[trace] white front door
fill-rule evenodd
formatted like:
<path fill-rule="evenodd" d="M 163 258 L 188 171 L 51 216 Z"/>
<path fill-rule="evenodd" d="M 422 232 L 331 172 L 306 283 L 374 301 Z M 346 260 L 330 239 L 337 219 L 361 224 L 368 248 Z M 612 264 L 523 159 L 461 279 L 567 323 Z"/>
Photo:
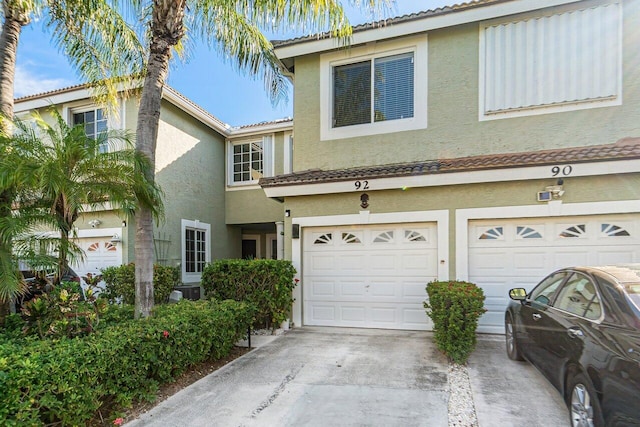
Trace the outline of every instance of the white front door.
<path fill-rule="evenodd" d="M 438 277 L 436 225 L 431 223 L 416 224 L 401 224 L 305 228 L 303 234 L 303 267 L 302 284 L 304 325 L 421 330 L 432 329 L 423 305 L 426 298 L 426 284 Z"/>
<path fill-rule="evenodd" d="M 523 219 L 504 219 L 471 221 L 469 232 L 469 281 L 483 288 L 485 295 L 485 307 L 488 311 L 480 318 L 479 332 L 504 333 L 504 313 L 509 300 L 508 290 L 515 287 L 524 287 L 529 291 L 546 276 L 558 268 L 582 265 L 599 265 L 640 261 L 640 215 L 613 215 Z"/>

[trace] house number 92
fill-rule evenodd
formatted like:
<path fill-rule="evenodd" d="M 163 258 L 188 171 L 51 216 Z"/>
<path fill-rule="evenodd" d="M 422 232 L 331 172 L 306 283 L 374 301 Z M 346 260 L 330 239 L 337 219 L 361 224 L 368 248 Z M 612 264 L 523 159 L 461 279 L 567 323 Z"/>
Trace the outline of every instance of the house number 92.
<path fill-rule="evenodd" d="M 568 165 L 562 167 L 558 166 L 554 166 L 551 170 L 553 178 L 554 177 L 561 175 L 562 176 L 569 176 L 572 172 L 572 166 Z"/>
<path fill-rule="evenodd" d="M 355 181 L 354 183 L 356 191 L 357 190 L 365 190 L 369 189 L 369 184 L 367 180 L 363 180 L 365 181 Z"/>

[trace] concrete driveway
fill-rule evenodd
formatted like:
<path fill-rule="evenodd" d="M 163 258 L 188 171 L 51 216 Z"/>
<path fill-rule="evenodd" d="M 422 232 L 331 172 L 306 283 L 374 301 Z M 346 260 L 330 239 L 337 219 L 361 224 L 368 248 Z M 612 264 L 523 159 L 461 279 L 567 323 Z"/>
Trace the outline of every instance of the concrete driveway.
<path fill-rule="evenodd" d="M 173 396 L 128 425 L 133 426 L 342 426 L 448 426 L 448 403 L 447 360 L 436 349 L 430 332 L 303 327 L 295 329 L 238 359 Z M 531 366 L 505 360 L 502 341 L 495 338 L 479 341 L 478 349 L 469 363 L 470 379 L 480 426 L 565 426 L 568 416 L 558 394 Z"/>

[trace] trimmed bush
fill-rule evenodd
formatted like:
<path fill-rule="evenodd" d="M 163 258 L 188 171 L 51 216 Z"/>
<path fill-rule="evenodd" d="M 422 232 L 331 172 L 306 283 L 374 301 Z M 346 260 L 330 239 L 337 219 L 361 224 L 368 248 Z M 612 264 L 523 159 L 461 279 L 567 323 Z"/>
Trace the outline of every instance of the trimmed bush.
<path fill-rule="evenodd" d="M 476 342 L 476 330 L 480 316 L 485 312 L 484 305 L 485 296 L 482 289 L 471 283 L 459 281 L 441 282 L 434 281 L 429 283 L 426 288 L 429 299 L 424 305 L 428 316 L 432 319 L 434 327 L 434 336 L 437 347 L 452 361 L 464 365 L 475 348 Z"/>
<path fill-rule="evenodd" d="M 296 271 L 290 261 L 261 259 L 246 260 L 233 259 L 229 260 L 219 260 L 207 265 L 202 274 L 202 284 L 207 298 L 224 299 L 232 299 L 238 301 L 245 301 L 256 308 L 256 326 L 263 326 L 276 328 L 289 317 L 289 312 L 293 302 L 292 291 L 295 286 L 294 277 Z"/>
<path fill-rule="evenodd" d="M 101 295 L 109 299 L 110 302 L 119 301 L 120 297 L 125 304 L 134 304 L 135 300 L 135 263 L 114 267 L 107 267 L 102 270 L 102 276 L 105 283 L 105 289 Z M 179 282 L 179 272 L 177 268 L 155 264 L 153 281 L 154 287 L 154 300 L 156 304 L 167 303 L 170 294 Z"/>
<path fill-rule="evenodd" d="M 160 383 L 170 381 L 190 366 L 210 358 L 219 358 L 227 355 L 235 343 L 244 336 L 254 314 L 247 304 L 230 301 L 182 301 L 177 304 L 158 306 L 153 317 L 142 320 L 131 320 L 99 330 L 87 337 L 71 339 L 41 340 L 30 338 L 8 340 L 0 338 L 0 426 L 36 426 L 53 424 L 64 426 L 86 425 L 99 410 L 103 417 L 120 407 L 130 405 L 134 399 L 152 399 Z"/>

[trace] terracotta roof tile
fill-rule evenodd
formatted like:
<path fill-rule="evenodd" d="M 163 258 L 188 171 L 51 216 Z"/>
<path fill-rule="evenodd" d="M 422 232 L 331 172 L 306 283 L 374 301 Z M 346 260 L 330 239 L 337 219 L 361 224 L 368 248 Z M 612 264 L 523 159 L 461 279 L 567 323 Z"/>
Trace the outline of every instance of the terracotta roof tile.
<path fill-rule="evenodd" d="M 471 1 L 436 8 L 404 15 L 356 25 L 352 27 L 354 33 L 395 24 L 407 22 L 446 14 L 488 5 L 513 0 L 473 0 Z M 323 33 L 313 34 L 285 40 L 271 40 L 274 47 L 276 48 L 332 37 L 328 31 Z"/>
<path fill-rule="evenodd" d="M 260 184 L 263 188 L 292 185 L 313 184 L 344 181 L 355 179 L 370 179 L 459 172 L 478 170 L 500 169 L 548 165 L 562 163 L 583 163 L 601 161 L 627 160 L 640 158 L 640 138 L 624 138 L 613 144 L 598 145 L 546 150 L 465 157 L 461 158 L 440 159 L 382 165 L 378 166 L 330 170 L 314 169 L 260 179 Z"/>

